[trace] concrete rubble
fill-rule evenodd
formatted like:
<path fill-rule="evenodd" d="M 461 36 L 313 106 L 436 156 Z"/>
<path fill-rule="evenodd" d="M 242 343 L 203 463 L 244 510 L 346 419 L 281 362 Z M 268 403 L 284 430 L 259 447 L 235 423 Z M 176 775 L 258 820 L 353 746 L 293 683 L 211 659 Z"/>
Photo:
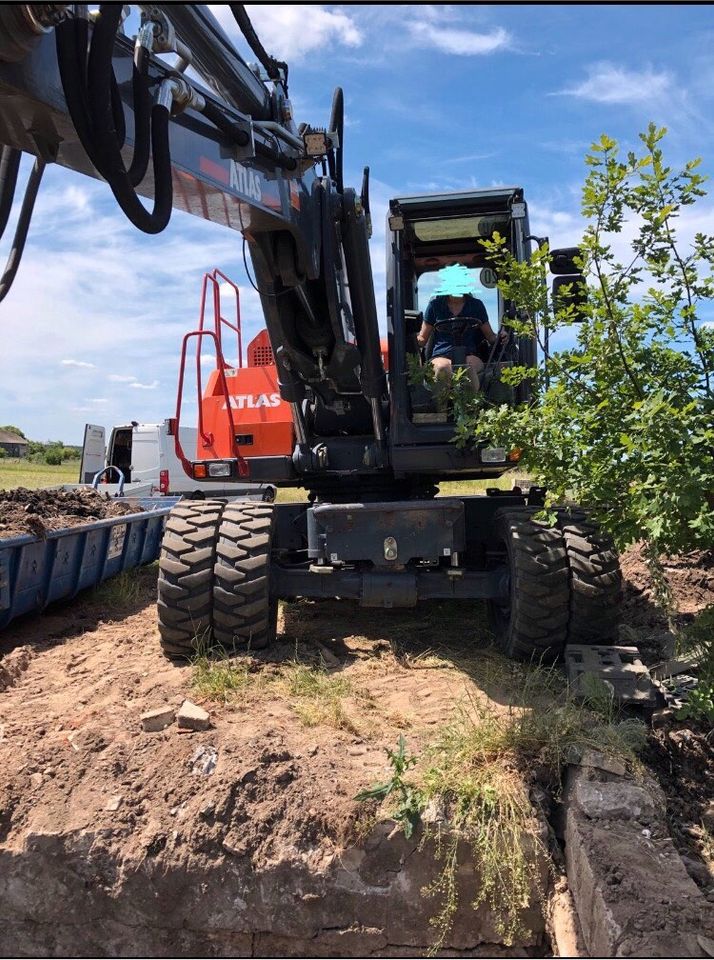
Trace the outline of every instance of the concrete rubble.
<path fill-rule="evenodd" d="M 207 711 L 193 703 L 189 700 L 185 700 L 177 713 L 177 723 L 179 728 L 201 731 L 206 730 L 210 727 L 210 715 Z"/>
<path fill-rule="evenodd" d="M 714 936 L 714 907 L 692 880 L 669 835 L 665 815 L 665 799 L 653 781 L 636 782 L 608 771 L 600 764 L 570 766 L 563 806 L 565 853 L 568 878 L 588 957 L 706 957 L 700 942 Z"/>
<path fill-rule="evenodd" d="M 141 714 L 142 729 L 146 732 L 158 732 L 164 729 L 173 723 L 176 718 L 176 712 L 174 708 L 166 706 L 159 708 L 147 711 Z"/>
<path fill-rule="evenodd" d="M 565 647 L 564 656 L 566 671 L 573 695 L 588 699 L 598 687 L 604 685 L 609 691 L 614 700 L 626 706 L 652 710 L 663 704 L 663 696 L 652 680 L 649 670 L 641 660 L 638 648 L 634 646 L 588 645 L 569 644 Z"/>

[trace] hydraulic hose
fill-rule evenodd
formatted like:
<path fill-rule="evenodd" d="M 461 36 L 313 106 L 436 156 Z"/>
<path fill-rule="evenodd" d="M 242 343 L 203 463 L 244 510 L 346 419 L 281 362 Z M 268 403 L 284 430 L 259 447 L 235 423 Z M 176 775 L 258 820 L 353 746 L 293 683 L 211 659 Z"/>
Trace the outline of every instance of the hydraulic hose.
<path fill-rule="evenodd" d="M 15 193 L 21 156 L 21 151 L 8 146 L 3 146 L 0 156 L 0 239 L 4 234 L 10 215 Z"/>
<path fill-rule="evenodd" d="M 59 71 L 67 106 L 74 126 L 81 143 L 90 160 L 100 174 L 102 174 L 101 161 L 98 155 L 90 122 L 87 101 L 86 54 L 88 38 L 88 23 L 85 18 L 76 16 L 63 21 L 55 29 Z"/>
<path fill-rule="evenodd" d="M 341 194 L 344 192 L 343 166 L 344 146 L 344 97 L 342 88 L 337 87 L 334 93 L 330 120 L 329 131 L 337 133 L 339 142 L 337 146 L 330 154 L 334 153 L 334 176 L 337 192 Z M 333 168 L 331 161 L 330 170 L 332 176 Z"/>
<path fill-rule="evenodd" d="M 217 128 L 236 144 L 240 146 L 246 146 L 250 141 L 250 136 L 247 131 L 243 129 L 233 122 L 214 104 L 206 99 L 201 111 Z"/>
<path fill-rule="evenodd" d="M 0 303 L 5 298 L 11 287 L 19 268 L 28 233 L 35 202 L 46 165 L 44 161 L 37 158 L 35 162 L 28 181 L 10 253 L 7 260 L 3 274 L 0 280 Z"/>
<path fill-rule="evenodd" d="M 140 46 L 135 56 L 132 81 L 134 114 L 134 151 L 128 173 L 129 179 L 132 186 L 138 186 L 146 174 L 149 162 L 151 136 L 150 132 L 151 122 L 151 97 L 148 80 L 149 52 L 145 47 Z M 123 118 L 123 108 L 121 114 Z"/>
<path fill-rule="evenodd" d="M 236 22 L 253 52 L 267 72 L 269 78 L 273 80 L 280 80 L 280 70 L 283 70 L 285 81 L 285 91 L 287 95 L 288 64 L 277 60 L 268 54 L 257 35 L 243 4 L 229 3 L 230 7 Z"/>
<path fill-rule="evenodd" d="M 89 115 L 86 66 L 88 35 L 88 20 L 83 17 L 71 17 L 58 24 L 55 31 L 58 62 L 62 84 L 69 112 L 83 148 L 100 175 L 104 176 Z M 149 123 L 150 107 L 150 98 L 147 79 L 148 57 L 139 58 L 134 68 L 133 85 L 135 108 L 135 144 L 131 170 L 132 182 L 136 185 L 143 179 L 148 165 L 150 141 Z M 120 148 L 124 146 L 125 134 L 124 112 L 116 80 L 112 70 L 111 93 L 112 112 Z"/>
<path fill-rule="evenodd" d="M 111 93 L 113 76 L 112 57 L 116 33 L 121 21 L 122 4 L 101 4 L 92 37 L 87 70 L 88 101 L 92 135 L 100 164 L 100 171 L 108 182 L 116 199 L 126 216 L 143 232 L 154 234 L 161 232 L 169 222 L 173 203 L 173 194 L 169 142 L 170 105 L 155 103 L 150 112 L 151 142 L 155 191 L 154 207 L 150 213 L 141 203 L 132 182 L 141 171 L 143 156 L 138 157 L 137 168 L 129 171 L 125 167 L 113 111 Z M 139 101 L 146 100 L 149 91 L 141 90 Z"/>
<path fill-rule="evenodd" d="M 134 95 L 135 143 L 131 165 L 127 171 L 121 152 L 125 136 L 123 110 L 112 65 L 114 41 L 121 18 L 121 4 L 102 4 L 97 19 L 87 60 L 88 24 L 86 18 L 76 17 L 59 24 L 56 30 L 59 69 L 69 111 L 80 140 L 89 158 L 101 176 L 107 180 L 122 210 L 137 227 L 147 233 L 157 233 L 164 229 L 170 218 L 173 201 L 168 131 L 169 109 L 164 104 L 152 107 L 148 81 L 149 51 L 140 47 L 135 58 L 132 82 Z M 145 177 L 151 149 L 153 152 L 153 168 L 155 183 L 155 204 L 151 213 L 144 208 L 134 189 Z"/>

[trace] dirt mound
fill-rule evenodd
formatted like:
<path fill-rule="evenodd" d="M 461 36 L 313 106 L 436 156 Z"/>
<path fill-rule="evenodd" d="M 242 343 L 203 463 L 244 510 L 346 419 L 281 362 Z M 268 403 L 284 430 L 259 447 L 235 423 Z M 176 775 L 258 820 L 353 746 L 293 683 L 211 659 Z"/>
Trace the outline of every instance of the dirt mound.
<path fill-rule="evenodd" d="M 471 619 L 475 635 L 485 616 L 482 604 L 428 605 L 418 611 L 361 611 L 354 604 L 298 602 L 284 605 L 281 641 L 253 657 L 234 701 L 210 700 L 192 685 L 197 670 L 171 664 L 160 654 L 155 609 L 156 570 L 138 572 L 139 593 L 123 598 L 115 581 L 64 611 L 54 611 L 5 632 L 0 644 L 7 666 L 0 718 L 0 953 L 10 955 L 281 956 L 422 956 L 437 934 L 430 922 L 440 903 L 421 894 L 438 873 L 435 854 L 376 820 L 374 805 L 355 801 L 357 792 L 389 777 L 386 753 L 404 733 L 410 751 L 419 754 L 464 698 L 508 711 L 508 678 L 500 674 L 477 684 L 452 653 L 464 658 L 464 621 Z M 507 949 L 486 906 L 471 909 L 475 879 L 464 865 L 464 892 L 448 946 L 466 956 L 528 956 L 542 951 L 543 921 L 539 908 L 526 912 L 531 939 Z M 202 704 L 212 713 L 210 730 L 183 733 L 175 723 L 153 734 L 142 730 L 141 713 L 167 706 L 177 710 L 186 697 Z M 322 663 L 328 670 L 305 672 Z"/>
<path fill-rule="evenodd" d="M 693 551 L 684 555 L 662 557 L 665 578 L 671 591 L 676 613 L 675 619 L 685 624 L 706 607 L 714 603 L 714 550 L 706 551 Z M 666 617 L 656 603 L 656 590 L 650 571 L 646 563 L 642 544 L 635 544 L 621 555 L 621 566 L 624 580 L 623 621 L 631 627 L 662 629 L 667 627 Z"/>
<path fill-rule="evenodd" d="M 667 816 L 672 837 L 692 878 L 702 887 L 711 891 L 714 900 L 714 795 L 711 788 L 714 783 L 714 747 L 711 742 L 712 733 L 704 725 L 690 722 L 678 722 L 667 728 L 653 731 L 649 739 L 644 759 L 648 766 L 655 774 L 667 798 Z"/>
<path fill-rule="evenodd" d="M 10 490 L 0 490 L 0 539 L 9 538 L 27 534 L 42 536 L 49 531 L 64 529 L 103 519 L 136 512 L 136 508 L 128 506 L 94 490 L 58 490 L 46 489 L 32 490 L 20 487 Z"/>

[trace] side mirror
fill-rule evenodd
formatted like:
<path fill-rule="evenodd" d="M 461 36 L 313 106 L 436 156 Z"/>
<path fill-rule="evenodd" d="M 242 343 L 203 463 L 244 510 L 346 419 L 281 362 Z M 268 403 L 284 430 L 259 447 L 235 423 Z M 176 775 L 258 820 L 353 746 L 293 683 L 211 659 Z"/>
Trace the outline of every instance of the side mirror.
<path fill-rule="evenodd" d="M 580 258 L 580 251 L 578 247 L 570 247 L 551 250 L 549 255 L 550 269 L 551 273 L 556 276 L 580 274 L 580 267 L 576 265 L 575 260 Z"/>
<path fill-rule="evenodd" d="M 556 276 L 552 285 L 552 300 L 554 315 L 573 307 L 570 317 L 574 322 L 581 322 L 584 318 L 584 308 L 587 303 L 587 288 L 584 277 L 578 273 L 565 276 Z"/>

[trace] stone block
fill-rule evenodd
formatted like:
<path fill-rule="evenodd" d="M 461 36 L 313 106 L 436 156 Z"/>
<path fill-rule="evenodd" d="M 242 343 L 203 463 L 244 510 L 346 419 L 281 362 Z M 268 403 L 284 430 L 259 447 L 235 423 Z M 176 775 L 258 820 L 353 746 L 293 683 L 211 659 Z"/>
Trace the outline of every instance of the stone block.
<path fill-rule="evenodd" d="M 142 729 L 146 732 L 159 732 L 174 722 L 176 714 L 174 708 L 167 706 L 145 712 L 141 716 Z"/>
<path fill-rule="evenodd" d="M 620 820 L 650 820 L 655 816 L 656 810 L 653 798 L 644 788 L 630 782 L 605 782 L 578 780 L 573 793 L 573 799 L 578 809 L 591 819 Z"/>
<path fill-rule="evenodd" d="M 177 722 L 179 728 L 201 731 L 210 728 L 210 715 L 207 711 L 186 699 L 177 713 Z"/>

